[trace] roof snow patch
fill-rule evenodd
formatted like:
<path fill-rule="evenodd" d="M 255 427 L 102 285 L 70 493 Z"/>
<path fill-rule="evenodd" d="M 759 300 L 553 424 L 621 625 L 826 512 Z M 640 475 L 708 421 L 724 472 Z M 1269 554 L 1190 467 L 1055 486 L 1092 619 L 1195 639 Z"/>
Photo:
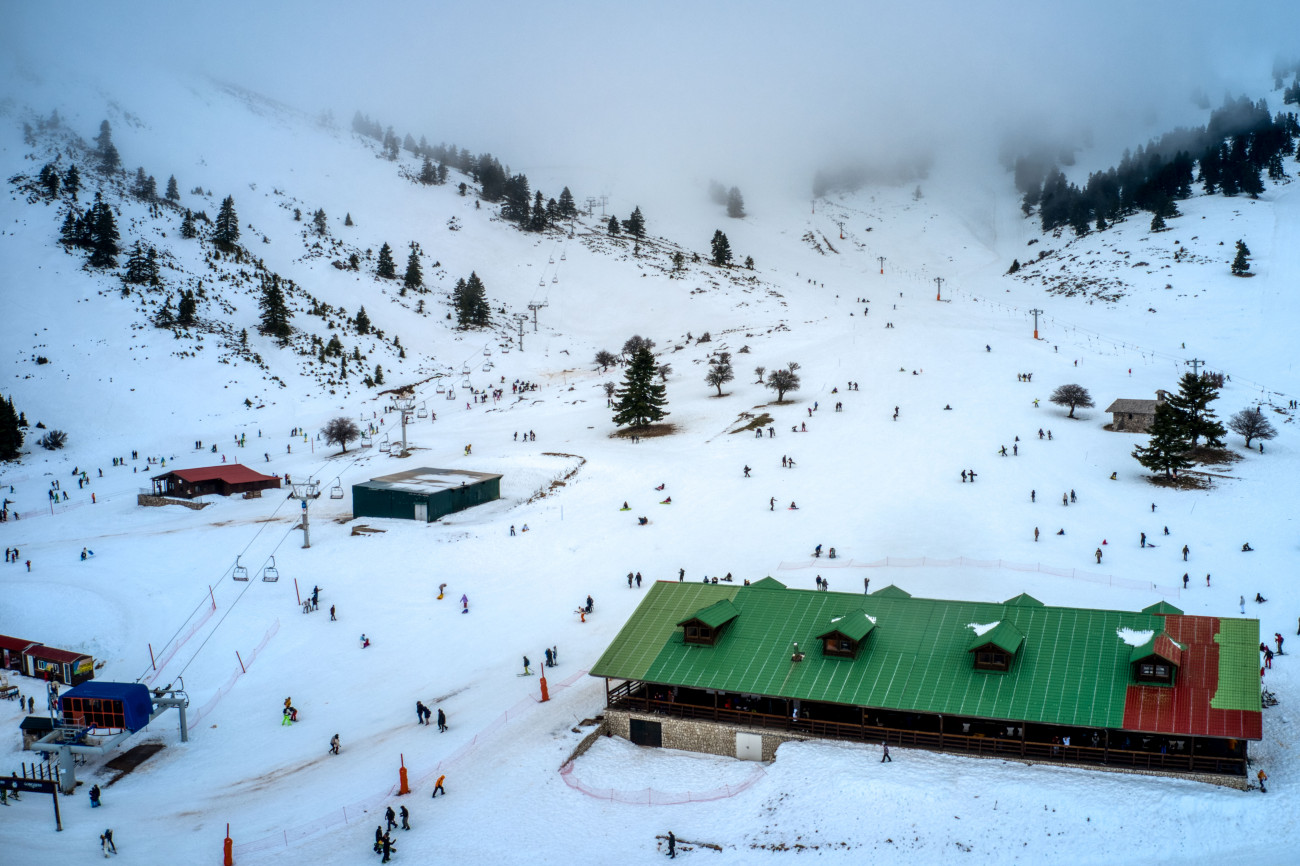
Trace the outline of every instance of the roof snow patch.
<path fill-rule="evenodd" d="M 1135 630 L 1128 628 L 1118 628 L 1117 633 L 1118 637 L 1127 645 L 1136 647 L 1146 644 L 1154 636 L 1154 631 L 1148 630 Z"/>
<path fill-rule="evenodd" d="M 988 624 L 968 623 L 967 627 L 972 629 L 976 636 L 981 636 L 995 628 L 1000 624 L 1000 621 L 996 621 Z"/>

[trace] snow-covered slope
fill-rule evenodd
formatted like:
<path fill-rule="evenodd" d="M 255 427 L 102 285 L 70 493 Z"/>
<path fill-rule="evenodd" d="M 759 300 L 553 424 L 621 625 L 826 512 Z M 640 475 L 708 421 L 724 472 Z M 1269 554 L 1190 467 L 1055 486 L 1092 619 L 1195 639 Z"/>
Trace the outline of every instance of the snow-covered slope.
<path fill-rule="evenodd" d="M 0 472 L 23 519 L 0 527 L 25 562 L 0 572 L 0 631 L 96 654 L 101 680 L 183 682 L 199 713 L 187 745 L 167 715 L 142 736 L 168 748 L 105 791 L 105 809 L 92 813 L 83 796 L 64 804 L 65 833 L 55 835 L 37 797 L 0 815 L 0 848 L 28 860 L 90 856 L 103 825 L 112 825 L 124 858 L 216 858 L 229 821 L 239 862 L 347 863 L 366 852 L 402 760 L 411 771 L 413 830 L 400 836 L 398 857 L 460 863 L 649 861 L 663 832 L 723 846 L 718 862 L 749 862 L 803 843 L 838 861 L 929 862 L 1242 862 L 1296 847 L 1291 788 L 1298 777 L 1286 699 L 1293 678 L 1284 656 L 1267 677 L 1285 703 L 1269 712 L 1256 754 L 1278 788 L 1266 798 L 1206 785 L 901 752 L 883 768 L 869 750 L 837 745 L 790 746 L 736 797 L 684 806 L 612 804 L 581 794 L 556 772 L 605 697 L 600 683 L 582 676 L 640 599 L 623 576 L 637 570 L 650 580 L 725 574 L 852 590 L 866 577 L 926 596 L 1000 600 L 1025 591 L 1050 604 L 1137 609 L 1165 597 L 1190 613 L 1238 615 L 1237 597 L 1262 592 L 1261 632 L 1287 631 L 1300 599 L 1289 576 L 1297 556 L 1291 491 L 1299 468 L 1289 411 L 1272 416 L 1282 432 L 1263 454 L 1243 450 L 1206 492 L 1154 488 L 1129 453 L 1140 438 L 1102 430 L 1109 401 L 1172 388 L 1192 357 L 1228 374 L 1220 416 L 1260 401 L 1280 408 L 1300 394 L 1289 356 L 1300 219 L 1292 184 L 1271 185 L 1261 199 L 1192 198 L 1165 234 L 1144 232 L 1137 218 L 1089 238 L 1041 237 L 1021 216 L 1010 178 L 994 170 L 976 182 L 936 173 L 922 188 L 875 188 L 819 201 L 763 199 L 744 221 L 729 220 L 701 194 L 663 221 L 634 189 L 609 204 L 620 217 L 641 203 L 654 239 L 639 256 L 604 234 L 599 211 L 567 233 L 521 234 L 454 188 L 415 186 L 353 134 L 228 86 L 162 82 L 149 106 L 59 102 L 50 92 L 5 106 L 0 133 L 4 177 L 35 173 L 51 154 L 23 144 L 22 120 L 57 106 L 66 128 L 88 140 L 107 115 L 126 166 L 180 181 L 183 206 L 215 212 L 225 195 L 234 196 L 249 253 L 323 303 L 368 316 L 407 353 L 299 308 L 293 324 L 384 366 L 389 387 L 410 384 L 431 414 L 408 431 L 415 452 L 404 461 L 370 448 L 339 455 L 313 437 L 327 419 L 347 413 L 392 434 L 381 389 L 322 384 L 311 360 L 256 334 L 256 282 L 176 236 L 177 215 L 118 200 L 124 246 L 140 235 L 173 254 L 172 280 L 205 279 L 234 309 L 201 308 L 200 314 L 249 331 L 251 359 L 147 324 L 149 309 L 56 245 L 60 214 L 11 190 L 3 206 L 4 392 L 31 419 L 70 432 L 65 452 L 29 451 Z M 135 494 L 159 468 L 148 457 L 187 467 L 224 459 L 343 486 L 421 464 L 503 473 L 502 500 L 431 524 L 366 520 L 379 534 L 351 535 L 350 495 L 314 504 L 312 548 L 302 550 L 298 504 L 277 496 L 216 501 L 204 510 L 137 508 Z M 635 443 L 616 437 L 600 384 L 622 377 L 589 361 L 637 332 L 658 342 L 676 433 Z M 648 753 L 611 741 L 578 761 L 574 772 L 590 788 L 678 793 L 750 781 L 751 768 L 706 757 Z M 422 245 L 430 294 L 399 297 L 397 284 L 332 267 L 303 232 L 320 207 L 341 250 L 392 246 L 401 271 L 408 240 Z M 446 291 L 473 270 L 485 281 L 497 323 L 489 333 L 456 331 L 446 319 Z M 803 387 L 778 406 L 750 370 L 800 363 Z M 513 676 L 548 645 L 560 649 L 549 704 L 536 703 L 536 680 Z M 715 227 L 756 270 L 720 272 L 700 262 Z M 1071 420 L 1045 398 L 1069 381 L 1087 386 L 1098 406 Z M 738 374 L 720 399 L 703 381 L 708 355 L 730 350 Z M 1224 250 L 1247 237 L 1258 276 L 1231 278 Z M 416 699 L 448 712 L 450 731 L 412 726 Z M 279 583 L 231 581 L 236 555 L 256 574 L 274 555 Z M 540 301 L 539 329 L 511 342 L 514 317 Z M 501 402 L 466 402 L 464 381 L 504 388 Z M 322 612 L 301 614 L 294 588 L 322 587 Z M 775 437 L 731 432 L 767 412 Z M 1046 247 L 1053 253 L 1017 279 L 1003 272 Z M 815 544 L 837 547 L 840 567 L 809 557 Z M 1046 293 L 1041 279 L 1060 276 L 1083 291 Z M 290 695 L 302 721 L 282 728 L 279 708 Z M 686 250 L 687 273 L 669 278 L 668 254 Z M 584 624 L 572 611 L 590 593 L 598 609 Z M 446 773 L 448 799 L 428 800 L 434 778 Z M 92 762 L 80 775 L 101 784 L 112 775 Z M 51 506 L 52 480 L 70 497 Z M 167 661 L 154 677 L 149 647 Z M 960 556 L 1002 566 L 952 565 Z M 5 740 L 11 766 L 26 758 Z"/>

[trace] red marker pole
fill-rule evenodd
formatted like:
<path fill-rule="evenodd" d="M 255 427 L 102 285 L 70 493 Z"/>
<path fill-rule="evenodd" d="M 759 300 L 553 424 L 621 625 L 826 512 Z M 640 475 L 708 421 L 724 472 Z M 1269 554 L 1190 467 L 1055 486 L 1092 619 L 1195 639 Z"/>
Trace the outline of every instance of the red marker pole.
<path fill-rule="evenodd" d="M 224 855 L 223 862 L 225 866 L 234 866 L 233 853 L 233 842 L 229 834 L 229 824 L 227 824 L 227 832 L 223 843 Z"/>
<path fill-rule="evenodd" d="M 404 765 L 404 755 L 400 756 L 401 765 L 399 769 L 399 778 L 400 782 L 399 789 L 399 795 L 409 794 L 410 792 L 408 781 L 408 772 Z"/>
<path fill-rule="evenodd" d="M 546 702 L 550 700 L 545 672 L 545 661 L 543 663 L 540 680 L 541 702 Z"/>

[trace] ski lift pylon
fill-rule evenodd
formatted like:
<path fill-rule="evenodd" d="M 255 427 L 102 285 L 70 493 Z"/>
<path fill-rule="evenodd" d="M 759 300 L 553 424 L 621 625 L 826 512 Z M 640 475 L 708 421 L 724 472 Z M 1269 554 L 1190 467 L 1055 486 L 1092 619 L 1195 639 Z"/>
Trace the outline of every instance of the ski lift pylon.
<path fill-rule="evenodd" d="M 235 566 L 233 572 L 233 579 L 237 581 L 249 581 L 248 569 L 240 564 L 240 557 L 237 556 Z"/>
<path fill-rule="evenodd" d="M 274 556 L 270 556 L 270 564 L 264 567 L 262 578 L 263 582 L 276 582 L 279 578 L 278 570 L 275 566 Z"/>

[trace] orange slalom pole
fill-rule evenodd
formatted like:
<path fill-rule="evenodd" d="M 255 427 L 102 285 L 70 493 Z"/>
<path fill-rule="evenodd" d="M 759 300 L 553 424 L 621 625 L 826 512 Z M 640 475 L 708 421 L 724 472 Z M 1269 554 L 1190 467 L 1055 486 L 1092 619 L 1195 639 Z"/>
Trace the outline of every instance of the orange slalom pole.
<path fill-rule="evenodd" d="M 233 866 L 234 862 L 233 857 L 233 842 L 229 834 L 229 824 L 227 824 L 227 832 L 223 843 L 224 855 L 223 866 Z"/>
<path fill-rule="evenodd" d="M 404 755 L 400 757 L 401 763 L 399 771 L 399 777 L 400 781 L 399 788 L 399 795 L 409 794 L 410 792 L 408 781 L 408 772 L 404 765 Z"/>

